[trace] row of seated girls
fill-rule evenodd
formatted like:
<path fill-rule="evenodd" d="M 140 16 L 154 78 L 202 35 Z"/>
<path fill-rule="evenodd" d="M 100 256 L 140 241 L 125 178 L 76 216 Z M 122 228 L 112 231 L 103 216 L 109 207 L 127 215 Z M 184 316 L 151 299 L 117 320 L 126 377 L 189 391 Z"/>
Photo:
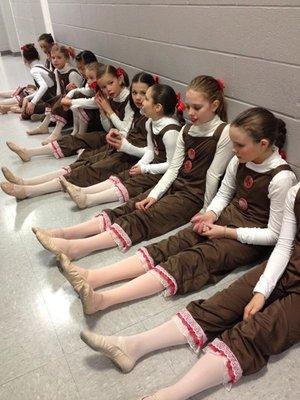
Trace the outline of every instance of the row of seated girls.
<path fill-rule="evenodd" d="M 300 340 L 299 294 L 300 186 L 291 168 L 278 152 L 285 143 L 286 132 L 285 123 L 265 108 L 257 107 L 243 111 L 228 125 L 223 82 L 210 76 L 200 75 L 193 79 L 187 87 L 185 102 L 189 122 L 183 121 L 183 103 L 170 86 L 157 83 L 157 78 L 145 72 L 136 73 L 131 82 L 123 69 L 101 64 L 90 57 L 83 60 L 81 72 L 86 86 L 59 93 L 49 104 L 51 110 L 34 133 L 47 133 L 51 115 L 57 115 L 57 124 L 44 147 L 24 148 L 10 141 L 7 146 L 25 162 L 36 156 L 68 157 L 81 151 L 76 161 L 66 167 L 30 179 L 17 176 L 6 167 L 1 168 L 7 181 L 1 184 L 2 190 L 20 200 L 64 190 L 80 209 L 119 200 L 122 204 L 113 209 L 103 209 L 85 223 L 64 228 L 44 229 L 33 227 L 33 231 L 41 245 L 58 257 L 60 271 L 78 294 L 85 314 L 94 314 L 115 305 L 162 293 L 168 297 L 199 291 L 207 284 L 214 284 L 240 266 L 253 265 L 259 260 L 269 260 L 252 269 L 226 289 L 205 300 L 194 301 L 167 322 L 151 330 L 127 337 L 105 336 L 88 331 L 81 332 L 81 339 L 94 350 L 109 358 L 125 373 L 131 371 L 139 359 L 150 352 L 169 347 L 187 344 L 197 353 L 204 347 L 204 354 L 186 374 L 174 384 L 142 398 L 149 400 L 185 400 L 211 387 L 222 384 L 229 386 L 239 380 L 241 376 L 256 372 L 266 365 L 270 356 L 282 352 Z M 111 265 L 95 269 L 83 268 L 73 261 L 93 252 L 115 247 L 125 252 L 133 245 L 162 235 L 185 224 L 190 224 L 166 239 L 138 248 L 136 254 Z M 68 59 L 63 47 L 53 44 L 50 55 L 53 66 L 64 71 L 65 67 L 58 63 L 58 53 Z M 68 114 L 73 117 L 73 132 L 62 136 L 62 124 L 68 124 Z M 112 283 L 127 280 L 124 284 L 112 289 L 102 288 Z M 22 55 L 32 69 L 25 47 Z M 89 129 L 98 119 L 98 130 Z"/>

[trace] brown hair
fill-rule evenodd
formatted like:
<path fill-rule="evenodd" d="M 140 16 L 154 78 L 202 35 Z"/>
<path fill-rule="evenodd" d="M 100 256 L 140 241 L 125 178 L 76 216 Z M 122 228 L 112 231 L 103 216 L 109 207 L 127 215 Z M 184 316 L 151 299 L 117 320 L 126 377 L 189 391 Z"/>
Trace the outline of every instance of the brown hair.
<path fill-rule="evenodd" d="M 103 74 L 103 70 L 104 64 L 100 63 L 96 61 L 97 62 L 92 62 L 88 64 L 85 65 L 85 69 L 95 71 L 96 73 L 96 79 L 99 79 Z"/>
<path fill-rule="evenodd" d="M 285 123 L 280 119 L 276 117 L 273 113 L 266 109 L 261 107 L 256 107 L 245 110 L 241 113 L 232 121 L 231 125 L 233 126 L 242 128 L 255 142 L 259 142 L 263 139 L 267 139 L 271 145 L 275 144 L 280 149 L 282 148 L 285 142 L 287 133 Z"/>
<path fill-rule="evenodd" d="M 115 77 L 119 78 L 122 74 L 123 78 L 123 86 L 124 86 L 128 87 L 130 83 L 129 78 L 127 74 L 123 69 L 119 68 L 115 68 L 114 66 L 110 65 L 102 65 L 99 77 L 96 79 L 99 79 L 106 74 L 110 74 Z"/>
<path fill-rule="evenodd" d="M 21 47 L 22 54 L 24 59 L 29 63 L 35 60 L 39 60 L 40 58 L 38 52 L 35 47 L 34 44 L 30 43 L 31 44 L 26 44 Z"/>
<path fill-rule="evenodd" d="M 62 54 L 68 61 L 70 58 L 70 57 L 74 58 L 75 56 L 74 48 L 66 46 L 57 44 L 59 43 L 54 43 L 51 49 L 51 53 L 58 52 Z"/>
<path fill-rule="evenodd" d="M 222 121 L 227 122 L 228 120 L 226 106 L 223 91 L 224 87 L 223 82 L 211 76 L 204 75 L 200 75 L 193 79 L 188 86 L 188 89 L 192 89 L 200 92 L 204 94 L 210 103 L 214 102 L 212 101 L 218 100 L 220 104 L 216 110 L 216 114 L 220 117 Z"/>

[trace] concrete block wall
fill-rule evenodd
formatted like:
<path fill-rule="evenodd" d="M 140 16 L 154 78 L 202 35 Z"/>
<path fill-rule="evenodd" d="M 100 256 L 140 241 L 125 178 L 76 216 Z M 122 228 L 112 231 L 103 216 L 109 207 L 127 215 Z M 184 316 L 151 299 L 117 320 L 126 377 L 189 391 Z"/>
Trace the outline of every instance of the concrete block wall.
<path fill-rule="evenodd" d="M 40 0 L 10 0 L 11 5 L 14 17 L 14 19 L 20 45 L 27 43 L 36 43 L 37 38 L 40 34 L 45 32 L 45 26 Z"/>
<path fill-rule="evenodd" d="M 230 119 L 246 108 L 256 105 L 267 107 L 285 120 L 288 128 L 287 150 L 289 162 L 293 164 L 300 178 L 300 159 L 299 155 L 300 143 L 300 53 L 299 49 L 300 25 L 300 0 L 107 0 L 48 0 L 54 32 L 57 40 L 80 49 L 91 49 L 105 62 L 123 66 L 131 76 L 138 70 L 145 70 L 162 76 L 162 82 L 169 83 L 175 88 L 183 93 L 188 82 L 198 74 L 208 74 L 225 79 L 225 83 Z"/>

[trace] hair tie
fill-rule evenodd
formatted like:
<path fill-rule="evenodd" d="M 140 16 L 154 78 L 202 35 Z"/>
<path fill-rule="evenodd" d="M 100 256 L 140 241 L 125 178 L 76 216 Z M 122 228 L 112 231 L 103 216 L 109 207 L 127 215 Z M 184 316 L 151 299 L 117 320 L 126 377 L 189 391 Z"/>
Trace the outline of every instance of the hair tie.
<path fill-rule="evenodd" d="M 185 105 L 181 100 L 181 95 L 179 91 L 176 95 L 177 101 L 176 107 L 179 112 L 183 112 L 185 109 Z"/>
<path fill-rule="evenodd" d="M 98 89 L 98 86 L 97 81 L 92 81 L 94 82 L 89 83 L 89 88 L 95 91 L 99 90 Z"/>
<path fill-rule="evenodd" d="M 218 88 L 218 90 L 223 91 L 225 87 L 225 83 L 223 79 L 216 79 Z"/>
<path fill-rule="evenodd" d="M 68 51 L 69 57 L 73 58 L 74 59 L 76 55 L 75 49 L 71 47 L 68 47 Z"/>
<path fill-rule="evenodd" d="M 159 79 L 158 75 L 152 75 L 153 77 L 154 83 L 157 84 L 159 83 Z"/>
<path fill-rule="evenodd" d="M 116 76 L 119 77 L 124 76 L 125 72 L 123 68 L 119 67 L 116 69 Z"/>
<path fill-rule="evenodd" d="M 31 48 L 29 47 L 34 47 L 34 44 L 26 44 L 24 45 L 20 48 L 22 52 L 23 51 L 27 51 Z"/>

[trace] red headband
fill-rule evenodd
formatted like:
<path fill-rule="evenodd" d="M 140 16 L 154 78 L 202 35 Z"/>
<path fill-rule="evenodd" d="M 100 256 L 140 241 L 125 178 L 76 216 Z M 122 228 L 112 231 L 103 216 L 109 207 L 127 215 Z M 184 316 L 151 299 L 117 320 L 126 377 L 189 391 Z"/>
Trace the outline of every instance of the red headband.
<path fill-rule="evenodd" d="M 222 91 L 223 91 L 225 87 L 225 83 L 223 79 L 216 79 L 218 87 L 219 90 Z"/>
<path fill-rule="evenodd" d="M 124 76 L 125 72 L 124 69 L 123 69 L 120 67 L 119 66 L 116 70 L 116 73 L 117 77 Z"/>
<path fill-rule="evenodd" d="M 177 99 L 177 103 L 176 107 L 178 111 L 183 112 L 185 109 L 185 105 L 181 100 L 181 95 L 179 91 L 176 95 Z"/>

